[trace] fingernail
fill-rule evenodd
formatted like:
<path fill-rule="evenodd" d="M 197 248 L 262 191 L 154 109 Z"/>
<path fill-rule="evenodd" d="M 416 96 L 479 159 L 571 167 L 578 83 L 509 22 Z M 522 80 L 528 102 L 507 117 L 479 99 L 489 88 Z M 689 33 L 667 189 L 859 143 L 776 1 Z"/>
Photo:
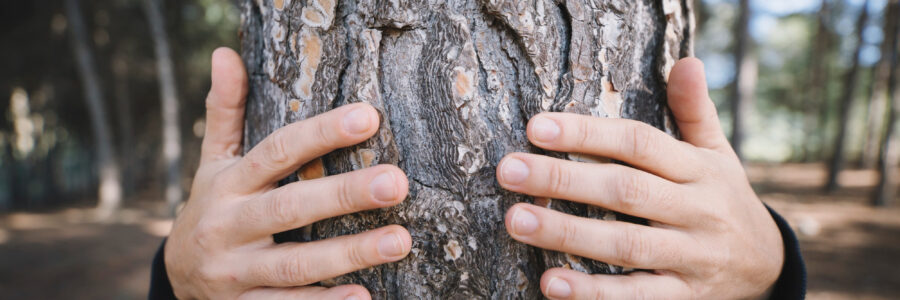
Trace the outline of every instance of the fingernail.
<path fill-rule="evenodd" d="M 363 107 L 352 110 L 344 116 L 343 123 L 345 130 L 352 134 L 360 134 L 364 133 L 370 129 L 371 125 L 371 116 L 369 110 Z"/>
<path fill-rule="evenodd" d="M 512 227 L 514 233 L 518 235 L 527 235 L 532 233 L 536 231 L 538 227 L 538 220 L 536 216 L 527 210 L 522 208 L 517 208 L 512 217 Z"/>
<path fill-rule="evenodd" d="M 377 249 L 380 255 L 385 258 L 394 258 L 398 256 L 403 255 L 404 250 L 402 245 L 402 241 L 397 234 L 389 234 L 382 237 L 378 242 Z"/>
<path fill-rule="evenodd" d="M 347 300 L 360 300 L 361 298 L 355 295 L 351 295 L 344 299 Z"/>
<path fill-rule="evenodd" d="M 550 281 L 547 288 L 546 294 L 549 298 L 556 299 L 565 299 L 571 296 L 572 291 L 570 285 L 564 280 L 557 277 L 553 277 Z"/>
<path fill-rule="evenodd" d="M 390 202 L 395 200 L 397 194 L 395 184 L 395 180 L 392 172 L 385 172 L 375 177 L 371 182 L 369 188 L 370 188 L 370 192 L 376 200 L 384 202 Z"/>
<path fill-rule="evenodd" d="M 544 142 L 551 142 L 557 139 L 560 134 L 561 130 L 558 124 L 554 121 L 548 118 L 544 117 L 535 117 L 532 123 L 532 132 L 534 137 L 537 141 Z"/>
<path fill-rule="evenodd" d="M 501 172 L 501 179 L 507 183 L 512 184 L 518 184 L 524 182 L 528 177 L 530 173 L 528 166 L 520 160 L 512 158 L 506 160 L 503 164 Z"/>

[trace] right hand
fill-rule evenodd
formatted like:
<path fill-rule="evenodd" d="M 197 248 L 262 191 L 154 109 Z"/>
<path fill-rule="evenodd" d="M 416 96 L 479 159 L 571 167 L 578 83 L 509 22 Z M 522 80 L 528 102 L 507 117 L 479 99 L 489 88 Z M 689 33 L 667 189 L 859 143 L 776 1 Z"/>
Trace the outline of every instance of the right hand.
<path fill-rule="evenodd" d="M 405 199 L 408 192 L 408 181 L 404 173 L 395 166 L 378 166 L 350 173 L 277 187 L 277 182 L 308 162 L 336 149 L 361 143 L 378 131 L 379 117 L 374 107 L 363 104 L 347 105 L 313 118 L 286 126 L 269 136 L 244 157 L 240 157 L 247 75 L 240 57 L 232 50 L 222 48 L 212 55 L 212 87 L 207 100 L 207 127 L 202 146 L 201 162 L 194 181 L 189 200 L 176 220 L 164 250 L 166 269 L 177 298 L 248 299 L 291 298 L 336 299 L 371 299 L 369 292 L 361 286 L 349 285 L 327 288 L 308 285 L 358 270 L 404 258 L 411 250 L 411 237 L 405 228 L 394 225 L 359 234 L 312 242 L 275 244 L 272 234 L 308 225 L 317 221 L 346 214 L 397 205 Z"/>

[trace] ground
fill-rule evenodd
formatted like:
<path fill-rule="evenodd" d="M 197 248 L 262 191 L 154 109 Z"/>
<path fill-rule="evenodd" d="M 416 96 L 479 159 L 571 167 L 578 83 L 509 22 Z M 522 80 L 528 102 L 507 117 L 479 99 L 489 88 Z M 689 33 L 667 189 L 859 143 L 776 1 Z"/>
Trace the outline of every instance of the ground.
<path fill-rule="evenodd" d="M 900 263 L 900 200 L 894 200 L 892 207 L 876 209 L 868 204 L 878 174 L 872 171 L 850 170 L 842 173 L 840 179 L 843 189 L 829 196 L 820 190 L 826 176 L 825 169 L 819 165 L 788 165 L 772 166 L 756 165 L 748 168 L 748 173 L 760 197 L 788 220 L 798 235 L 809 275 L 809 299 L 896 299 L 900 293 L 900 278 L 897 274 Z"/>
<path fill-rule="evenodd" d="M 144 299 L 148 288 L 150 262 L 155 251 L 171 225 L 171 220 L 155 217 L 153 205 L 140 205 L 123 211 L 115 221 L 105 223 L 93 222 L 89 208 L 75 208 L 39 213 L 14 213 L 0 216 L 0 295 L 6 299 Z M 828 196 L 819 189 L 826 175 L 821 165 L 767 165 L 755 164 L 748 167 L 748 173 L 762 199 L 786 217 L 798 233 L 809 273 L 809 299 L 892 299 L 900 295 L 900 276 L 894 275 L 900 263 L 900 201 L 896 201 L 893 208 L 875 209 L 866 204 L 876 178 L 875 172 L 849 170 L 842 175 L 843 190 Z"/>

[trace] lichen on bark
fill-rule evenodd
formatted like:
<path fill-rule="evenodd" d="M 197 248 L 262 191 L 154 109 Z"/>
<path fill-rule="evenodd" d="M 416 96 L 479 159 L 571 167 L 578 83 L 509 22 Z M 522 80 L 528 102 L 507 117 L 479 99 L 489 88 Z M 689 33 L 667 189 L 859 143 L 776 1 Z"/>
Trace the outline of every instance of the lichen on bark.
<path fill-rule="evenodd" d="M 277 128 L 349 103 L 366 102 L 377 108 L 382 118 L 380 132 L 364 144 L 339 150 L 305 167 L 285 182 L 304 180 L 356 170 L 378 164 L 397 164 L 410 178 L 410 197 L 398 207 L 340 217 L 274 236 L 278 242 L 302 242 L 361 232 L 391 223 L 407 226 L 413 238 L 412 254 L 402 261 L 364 270 L 321 283 L 325 285 L 356 283 L 367 286 L 375 298 L 492 298 L 540 298 L 539 275 L 549 267 L 567 267 L 590 273 L 622 273 L 622 268 L 587 259 L 538 249 L 511 240 L 503 225 L 503 215 L 512 204 L 535 200 L 502 190 L 495 179 L 495 168 L 502 157 L 511 152 L 531 152 L 588 162 L 602 162 L 598 157 L 544 152 L 529 144 L 524 131 L 529 118 L 544 111 L 569 112 L 601 117 L 638 119 L 676 135 L 666 106 L 665 89 L 668 72 L 677 59 L 691 55 L 691 0 L 616 0 L 346 0 L 246 0 L 242 2 L 242 52 L 251 76 L 244 149 L 249 149 Z M 596 218 L 638 220 L 593 207 L 545 198 L 538 203 L 568 213 Z"/>

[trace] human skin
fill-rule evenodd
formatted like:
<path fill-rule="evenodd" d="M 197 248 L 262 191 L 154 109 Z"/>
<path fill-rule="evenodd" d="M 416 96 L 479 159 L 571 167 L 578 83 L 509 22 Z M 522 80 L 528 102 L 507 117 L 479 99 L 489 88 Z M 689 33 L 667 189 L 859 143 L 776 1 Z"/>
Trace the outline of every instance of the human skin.
<path fill-rule="evenodd" d="M 719 127 L 715 108 L 709 99 L 700 61 L 686 58 L 674 67 L 669 84 L 669 102 L 685 141 L 676 140 L 653 128 L 635 121 L 603 119 L 561 114 L 540 114 L 530 121 L 527 134 L 534 145 L 550 150 L 593 154 L 627 162 L 633 167 L 610 164 L 583 164 L 523 153 L 510 154 L 498 165 L 498 180 L 504 188 L 524 194 L 586 203 L 649 219 L 649 226 L 580 218 L 528 204 L 518 204 L 508 211 L 505 224 L 512 237 L 527 244 L 653 272 L 637 272 L 624 276 L 584 274 L 564 269 L 550 269 L 542 276 L 541 289 L 551 299 L 620 298 L 749 298 L 761 296 L 775 282 L 784 259 L 780 234 L 770 215 L 751 189 L 742 168 Z M 307 243 L 276 244 L 271 235 L 332 217 L 400 204 L 408 193 L 408 178 L 395 166 L 378 166 L 350 173 L 278 187 L 277 182 L 307 162 L 337 149 L 363 142 L 377 132 L 379 121 L 375 109 L 365 104 L 348 105 L 278 130 L 244 156 L 240 157 L 247 78 L 240 56 L 232 50 L 223 48 L 213 53 L 212 87 L 207 100 L 207 129 L 190 198 L 177 218 L 165 248 L 165 264 L 175 295 L 180 298 L 251 299 L 294 298 L 331 299 L 371 299 L 367 290 L 357 284 L 327 288 L 308 285 L 375 265 L 402 260 L 411 250 L 411 237 L 405 228 L 394 225 L 355 235 Z"/>
<path fill-rule="evenodd" d="M 614 264 L 652 272 L 635 272 L 626 276 L 608 275 L 589 275 L 562 268 L 547 270 L 541 278 L 541 290 L 550 299 L 740 299 L 764 297 L 779 276 L 784 260 L 784 246 L 777 225 L 750 185 L 742 165 L 722 131 L 715 107 L 709 97 L 702 62 L 692 57 L 678 62 L 670 73 L 668 101 L 684 141 L 679 141 L 648 125 L 636 121 L 595 118 L 577 115 L 549 113 L 536 116 L 528 124 L 528 138 L 535 146 L 554 151 L 582 153 L 615 159 L 631 165 L 581 163 L 522 153 L 510 154 L 499 163 L 497 179 L 505 189 L 534 196 L 567 200 L 589 204 L 647 219 L 649 226 L 621 222 L 580 218 L 529 204 L 517 204 L 508 211 L 505 220 L 507 230 L 514 239 L 534 246 L 577 255 Z"/>

